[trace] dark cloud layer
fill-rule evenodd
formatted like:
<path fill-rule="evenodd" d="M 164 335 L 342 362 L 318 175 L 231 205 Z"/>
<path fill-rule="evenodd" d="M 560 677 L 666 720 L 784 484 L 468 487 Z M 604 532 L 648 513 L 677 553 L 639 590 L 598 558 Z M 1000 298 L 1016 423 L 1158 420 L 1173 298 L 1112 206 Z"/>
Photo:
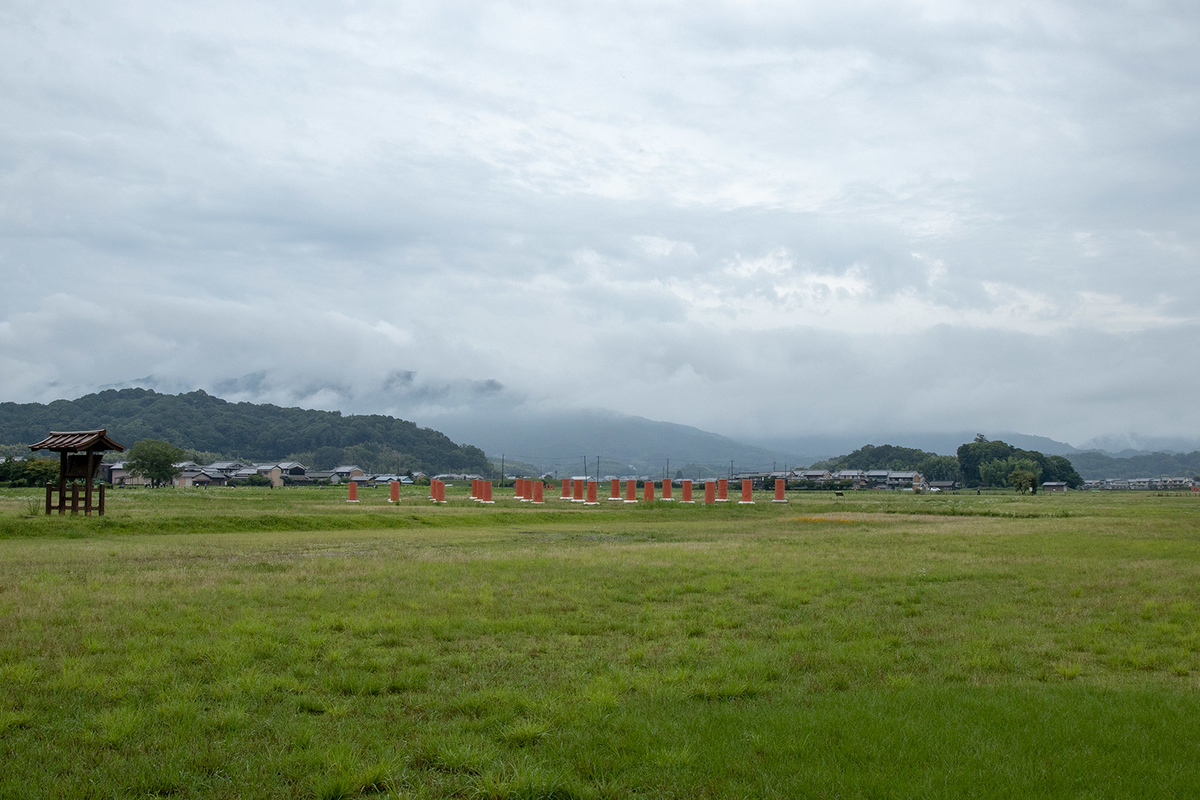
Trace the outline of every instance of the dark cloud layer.
<path fill-rule="evenodd" d="M 831 430 L 1023 429 L 1077 442 L 1102 433 L 1186 434 L 1200 377 L 1179 365 L 1200 328 L 1200 58 L 1200 11 L 1185 3 L 965 2 L 650 5 L 262 4 L 7 3 L 0 14 L 0 398 L 41 401 L 139 380 L 250 399 L 425 419 L 465 409 L 601 407 L 743 435 Z"/>

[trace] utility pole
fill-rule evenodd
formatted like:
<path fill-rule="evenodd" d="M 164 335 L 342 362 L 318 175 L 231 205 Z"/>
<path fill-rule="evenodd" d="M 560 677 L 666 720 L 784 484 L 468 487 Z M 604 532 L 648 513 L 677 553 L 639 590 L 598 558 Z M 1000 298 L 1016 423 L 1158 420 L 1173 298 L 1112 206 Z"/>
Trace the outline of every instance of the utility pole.
<path fill-rule="evenodd" d="M 732 478 L 733 466 L 734 466 L 734 462 L 731 458 L 729 470 L 729 477 Z"/>
<path fill-rule="evenodd" d="M 504 484 L 505 470 L 504 454 L 502 452 L 502 461 L 501 472 L 500 485 L 502 488 Z"/>

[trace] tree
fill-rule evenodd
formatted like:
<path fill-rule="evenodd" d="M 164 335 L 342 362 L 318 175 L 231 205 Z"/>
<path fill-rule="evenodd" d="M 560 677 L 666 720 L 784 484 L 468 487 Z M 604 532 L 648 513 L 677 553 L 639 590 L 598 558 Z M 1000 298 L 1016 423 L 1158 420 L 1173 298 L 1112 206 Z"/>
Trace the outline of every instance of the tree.
<path fill-rule="evenodd" d="M 183 459 L 183 451 L 166 441 L 151 439 L 143 439 L 131 446 L 128 451 L 127 468 L 131 474 L 148 478 L 155 487 L 170 483 L 181 471 L 175 464 Z"/>
<path fill-rule="evenodd" d="M 1019 493 L 1024 493 L 1027 491 L 1035 490 L 1036 484 L 1036 477 L 1034 473 L 1026 469 L 1016 469 L 1009 474 L 1007 478 L 1007 483 L 1015 489 Z"/>

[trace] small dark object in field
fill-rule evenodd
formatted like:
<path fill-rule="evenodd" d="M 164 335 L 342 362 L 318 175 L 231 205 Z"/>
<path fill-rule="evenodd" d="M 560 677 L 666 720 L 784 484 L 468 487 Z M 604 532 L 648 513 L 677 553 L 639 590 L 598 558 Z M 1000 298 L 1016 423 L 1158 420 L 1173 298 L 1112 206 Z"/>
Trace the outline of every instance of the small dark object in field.
<path fill-rule="evenodd" d="M 835 497 L 844 497 L 844 492 L 840 491 L 834 491 Z"/>

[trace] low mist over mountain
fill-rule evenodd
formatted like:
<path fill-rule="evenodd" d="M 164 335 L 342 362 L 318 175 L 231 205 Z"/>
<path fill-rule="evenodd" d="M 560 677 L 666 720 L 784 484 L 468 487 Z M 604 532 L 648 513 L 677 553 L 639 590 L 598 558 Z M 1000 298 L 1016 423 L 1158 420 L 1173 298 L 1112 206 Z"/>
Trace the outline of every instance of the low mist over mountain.
<path fill-rule="evenodd" d="M 727 474 L 732 460 L 734 471 L 806 466 L 814 459 L 784 450 L 750 445 L 693 427 L 597 410 L 538 414 L 519 412 L 497 415 L 458 414 L 434 417 L 429 421 L 455 439 L 475 442 L 494 458 L 503 455 L 548 471 L 581 471 L 585 456 L 592 465 L 598 455 L 601 459 L 601 472 L 659 474 L 669 459 L 672 472 L 682 468 L 686 474 Z"/>

